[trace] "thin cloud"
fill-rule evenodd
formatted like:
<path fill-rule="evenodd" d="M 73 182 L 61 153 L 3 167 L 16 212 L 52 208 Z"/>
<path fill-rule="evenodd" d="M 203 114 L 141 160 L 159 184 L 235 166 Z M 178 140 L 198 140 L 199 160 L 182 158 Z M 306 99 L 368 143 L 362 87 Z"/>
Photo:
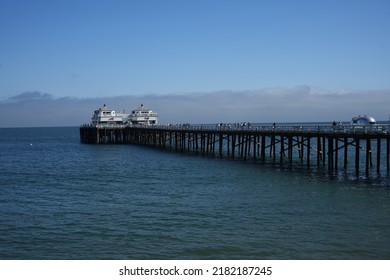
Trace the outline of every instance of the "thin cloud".
<path fill-rule="evenodd" d="M 37 91 L 27 92 L 9 98 L 0 102 L 0 127 L 41 126 L 77 126 L 89 122 L 92 112 L 104 104 L 118 111 L 130 111 L 143 104 L 158 113 L 160 123 L 189 123 L 196 124 L 205 123 L 234 122 L 249 121 L 253 123 L 288 122 L 305 122 L 341 120 L 346 121 L 359 114 L 371 115 L 378 120 L 387 120 L 389 115 L 390 90 L 362 91 L 334 90 L 321 89 L 304 85 L 292 88 L 273 88 L 245 91 L 224 91 L 200 93 L 189 93 L 133 95 L 128 95 L 112 97 L 86 98 L 63 97 L 57 99 L 50 94 Z"/>
<path fill-rule="evenodd" d="M 50 100 L 54 97 L 53 96 L 47 93 L 43 93 L 38 91 L 34 91 L 30 92 L 25 92 L 15 96 L 9 98 L 3 101 L 2 103 L 22 103 L 40 101 L 44 100 L 45 101 Z"/>

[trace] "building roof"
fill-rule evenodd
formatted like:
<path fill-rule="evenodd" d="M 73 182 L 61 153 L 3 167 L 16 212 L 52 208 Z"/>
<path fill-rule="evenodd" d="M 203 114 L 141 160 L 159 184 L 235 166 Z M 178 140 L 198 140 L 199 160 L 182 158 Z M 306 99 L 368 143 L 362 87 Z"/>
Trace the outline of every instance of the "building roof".
<path fill-rule="evenodd" d="M 150 111 L 152 110 L 143 106 L 145 105 L 141 104 L 142 105 L 133 111 Z"/>
<path fill-rule="evenodd" d="M 102 110 L 107 111 L 112 111 L 114 110 L 109 108 L 105 105 L 107 104 L 104 104 L 103 107 L 99 108 L 100 111 L 104 111 Z"/>

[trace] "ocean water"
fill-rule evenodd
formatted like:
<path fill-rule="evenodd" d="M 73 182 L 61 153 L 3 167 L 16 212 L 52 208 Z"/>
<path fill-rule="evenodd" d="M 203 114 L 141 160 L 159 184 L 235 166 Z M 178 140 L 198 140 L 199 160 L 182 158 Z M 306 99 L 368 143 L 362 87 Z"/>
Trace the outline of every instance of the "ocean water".
<path fill-rule="evenodd" d="M 9 128 L 0 130 L 0 259 L 390 259 L 390 188 L 387 183 L 373 183 L 368 180 L 351 180 L 326 175 L 321 172 L 278 168 L 270 165 L 191 155 L 132 145 L 88 145 L 80 143 L 78 127 L 57 128 Z M 389 177 L 386 173 L 382 179 L 386 182 Z"/>

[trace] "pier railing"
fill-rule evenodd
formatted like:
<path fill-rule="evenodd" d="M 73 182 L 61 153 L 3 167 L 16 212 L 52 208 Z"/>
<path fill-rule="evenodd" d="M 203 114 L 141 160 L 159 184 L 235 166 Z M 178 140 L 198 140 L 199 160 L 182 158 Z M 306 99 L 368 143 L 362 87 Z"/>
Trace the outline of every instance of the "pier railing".
<path fill-rule="evenodd" d="M 254 125 L 246 126 L 224 125 L 221 126 L 217 125 L 211 125 L 209 124 L 203 125 L 154 125 L 149 127 L 152 128 L 164 129 L 177 130 L 196 130 L 203 131 L 207 130 L 220 131 L 258 131 L 291 132 L 324 132 L 329 133 L 333 132 L 344 133 L 388 133 L 390 129 L 388 125 L 368 125 L 364 126 L 344 125 L 340 126 L 340 125 L 335 126 L 329 125 L 282 125 L 278 126 L 268 125 Z M 144 126 L 137 126 L 140 127 L 146 127 Z"/>
<path fill-rule="evenodd" d="M 351 134 L 360 133 L 389 133 L 390 129 L 390 125 L 385 124 L 375 125 L 356 126 L 356 125 L 315 125 L 317 124 L 309 125 L 267 125 L 245 125 L 225 124 L 221 125 L 203 124 L 197 124 L 193 125 L 187 124 L 178 124 L 174 125 L 170 124 L 148 125 L 139 125 L 117 124 L 100 124 L 96 125 L 84 125 L 81 127 L 95 127 L 99 129 L 110 129 L 139 128 L 159 129 L 176 130 L 180 130 L 219 131 L 264 131 L 271 132 L 269 131 L 280 132 L 321 132 L 330 133 L 334 132 L 341 133 L 353 133 Z"/>

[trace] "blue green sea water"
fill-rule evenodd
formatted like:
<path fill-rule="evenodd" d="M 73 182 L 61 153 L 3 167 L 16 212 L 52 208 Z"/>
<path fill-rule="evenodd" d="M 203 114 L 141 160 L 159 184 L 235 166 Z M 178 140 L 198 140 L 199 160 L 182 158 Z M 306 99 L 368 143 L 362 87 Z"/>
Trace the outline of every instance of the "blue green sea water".
<path fill-rule="evenodd" d="M 198 156 L 133 145 L 88 145 L 80 143 L 78 127 L 55 128 L 0 128 L 0 259 L 288 259 L 390 259 L 390 188 L 385 174 L 380 183 L 363 180 L 334 177 L 319 172 L 296 169 L 281 169 L 270 165 Z"/>

